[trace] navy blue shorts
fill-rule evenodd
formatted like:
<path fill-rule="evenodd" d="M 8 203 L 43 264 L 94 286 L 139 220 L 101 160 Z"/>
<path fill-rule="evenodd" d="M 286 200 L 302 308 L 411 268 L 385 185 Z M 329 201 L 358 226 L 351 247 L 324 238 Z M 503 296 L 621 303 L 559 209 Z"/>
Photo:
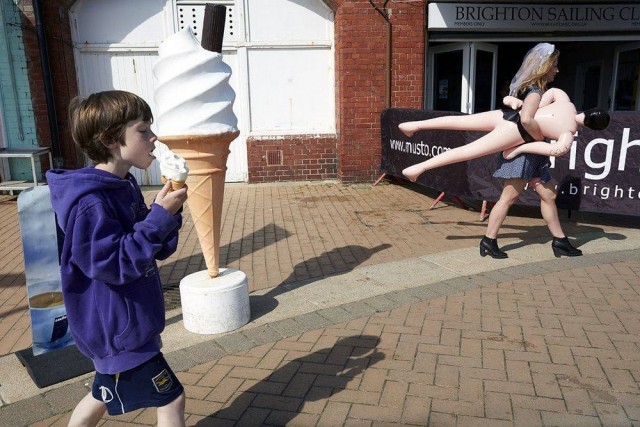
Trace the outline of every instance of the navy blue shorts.
<path fill-rule="evenodd" d="M 170 403 L 183 393 L 183 387 L 169 366 L 161 353 L 139 366 L 118 374 L 103 374 L 96 372 L 92 388 L 92 394 L 95 399 L 106 403 L 108 415 L 119 415 L 142 408 L 164 406 Z"/>

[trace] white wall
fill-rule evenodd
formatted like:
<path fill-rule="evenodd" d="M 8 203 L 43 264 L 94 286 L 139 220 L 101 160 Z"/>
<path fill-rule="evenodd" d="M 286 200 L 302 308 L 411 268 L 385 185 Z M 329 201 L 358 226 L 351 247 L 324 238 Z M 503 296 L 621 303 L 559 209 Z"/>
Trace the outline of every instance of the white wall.
<path fill-rule="evenodd" d="M 236 94 L 234 109 L 241 134 L 231 145 L 226 178 L 228 182 L 245 181 L 248 176 L 246 141 L 247 136 L 335 133 L 335 100 L 333 14 L 322 0 L 230 0 L 210 2 L 227 5 L 223 51 L 223 59 L 233 70 L 230 83 Z M 176 31 L 188 25 L 195 27 L 194 33 L 200 39 L 206 1 L 158 0 L 79 0 L 70 12 L 80 94 L 85 95 L 101 90 L 120 89 L 136 93 L 148 102 L 154 112 L 152 66 L 157 56 L 157 49 L 161 42 Z M 134 171 L 141 184 L 159 184 L 159 172 L 155 166 L 148 171 Z"/>
<path fill-rule="evenodd" d="M 335 106 L 333 13 L 322 0 L 245 0 L 246 48 L 251 127 L 251 133 L 258 134 L 335 133 Z"/>
<path fill-rule="evenodd" d="M 117 89 L 132 92 L 143 98 L 155 114 L 155 105 L 153 101 L 153 80 L 152 67 L 157 57 L 157 48 L 164 39 L 174 32 L 171 2 L 166 0 L 138 0 L 134 2 L 127 0 L 80 0 L 71 9 L 69 18 L 72 30 L 79 92 L 81 97 L 100 91 Z M 146 170 L 132 169 L 133 174 L 141 185 L 161 185 L 159 166 L 155 162 Z"/>

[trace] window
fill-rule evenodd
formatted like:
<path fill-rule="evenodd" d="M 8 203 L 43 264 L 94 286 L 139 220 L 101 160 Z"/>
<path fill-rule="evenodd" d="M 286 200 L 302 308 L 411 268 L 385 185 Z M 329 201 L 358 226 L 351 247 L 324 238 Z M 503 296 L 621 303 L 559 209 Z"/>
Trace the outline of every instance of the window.
<path fill-rule="evenodd" d="M 429 48 L 429 63 L 427 94 L 427 108 L 442 111 L 459 111 L 469 113 L 475 113 L 495 109 L 495 103 L 497 60 L 497 46 L 492 44 L 473 42 L 467 43 L 449 43 Z"/>
<path fill-rule="evenodd" d="M 636 111 L 640 110 L 640 99 L 638 95 L 638 90 L 640 71 L 640 43 L 634 43 L 616 48 L 616 53 L 614 65 L 614 80 L 613 95 L 614 102 L 612 108 L 615 111 Z"/>

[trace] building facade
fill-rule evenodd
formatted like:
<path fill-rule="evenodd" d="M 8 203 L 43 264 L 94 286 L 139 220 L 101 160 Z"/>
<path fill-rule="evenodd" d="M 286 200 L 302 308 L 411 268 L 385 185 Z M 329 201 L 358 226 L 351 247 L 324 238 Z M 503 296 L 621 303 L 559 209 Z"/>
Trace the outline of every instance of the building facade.
<path fill-rule="evenodd" d="M 339 179 L 344 182 L 373 181 L 380 175 L 380 113 L 388 107 L 477 112 L 498 107 L 507 84 L 528 49 L 540 40 L 554 43 L 561 52 L 559 74 L 555 85 L 567 91 L 580 110 L 596 106 L 615 111 L 639 111 L 638 78 L 640 71 L 640 5 L 631 1 L 538 1 L 535 5 L 520 1 L 469 1 L 380 0 L 240 0 L 210 2 L 227 5 L 228 12 L 223 49 L 224 58 L 234 71 L 231 83 L 237 95 L 235 108 L 242 136 L 232 144 L 226 181 L 269 182 L 291 180 Z M 112 88 L 129 90 L 143 96 L 153 107 L 151 67 L 161 41 L 184 26 L 200 27 L 205 1 L 157 0 L 2 0 L 4 31 L 0 36 L 0 50 L 11 52 L 11 65 L 0 63 L 2 90 L 2 147 L 52 146 L 55 167 L 76 168 L 87 162 L 69 138 L 67 108 L 72 97 Z M 14 162 L 3 165 L 4 176 L 20 176 L 29 168 Z M 142 184 L 158 184 L 156 171 L 137 171 Z M 16 111 L 20 111 L 20 126 L 15 123 Z"/>

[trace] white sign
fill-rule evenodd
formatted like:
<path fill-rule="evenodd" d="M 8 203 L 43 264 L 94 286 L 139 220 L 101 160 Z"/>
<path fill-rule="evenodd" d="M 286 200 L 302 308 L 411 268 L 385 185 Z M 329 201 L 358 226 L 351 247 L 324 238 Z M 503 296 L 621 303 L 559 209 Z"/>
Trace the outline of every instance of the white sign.
<path fill-rule="evenodd" d="M 495 4 L 473 3 L 430 3 L 428 10 L 428 30 L 473 30 L 477 31 L 490 30 L 513 31 L 589 31 L 598 30 L 617 31 L 640 30 L 640 5 L 632 4 L 611 5 L 607 4 Z"/>

